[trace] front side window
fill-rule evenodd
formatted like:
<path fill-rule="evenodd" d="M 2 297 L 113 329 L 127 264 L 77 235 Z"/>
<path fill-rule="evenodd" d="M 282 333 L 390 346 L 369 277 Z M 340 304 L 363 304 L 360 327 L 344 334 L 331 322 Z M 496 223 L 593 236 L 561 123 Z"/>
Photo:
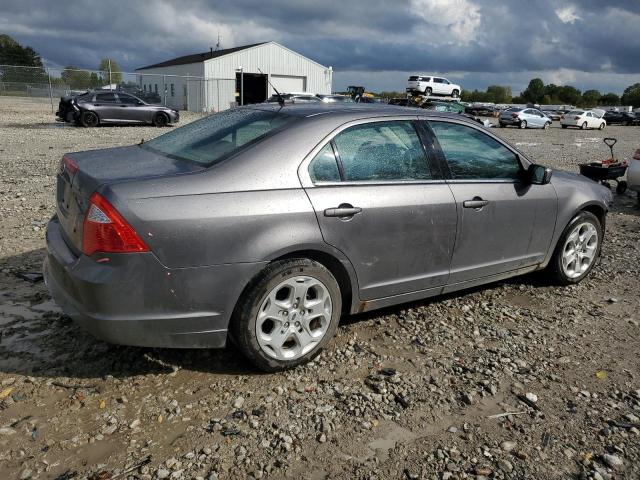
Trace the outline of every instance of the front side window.
<path fill-rule="evenodd" d="M 208 166 L 216 164 L 235 153 L 241 148 L 249 144 L 253 144 L 265 138 L 277 130 L 294 121 L 295 117 L 278 112 L 244 109 L 231 109 L 207 117 L 171 131 L 144 143 L 140 147 L 161 153 L 170 157 L 192 161 Z"/>
<path fill-rule="evenodd" d="M 314 183 L 323 182 L 340 182 L 340 175 L 337 163 L 332 146 L 330 143 L 323 147 L 321 151 L 317 154 L 311 162 L 309 168 L 309 172 L 311 179 Z"/>
<path fill-rule="evenodd" d="M 464 180 L 490 179 L 508 179 L 515 180 L 519 178 L 520 166 L 517 156 L 510 150 L 489 135 L 469 126 L 446 122 L 432 121 L 428 122 L 436 136 L 451 171 L 452 178 Z"/>
<path fill-rule="evenodd" d="M 336 136 L 334 140 L 344 172 L 344 181 L 351 181 L 425 180 L 431 178 L 424 149 L 412 123 L 408 121 L 390 121 L 361 124 L 347 129 Z"/>
<path fill-rule="evenodd" d="M 125 94 L 120 93 L 118 94 L 120 101 L 120 103 L 130 105 L 136 105 L 138 101 L 137 99 L 132 96 Z"/>

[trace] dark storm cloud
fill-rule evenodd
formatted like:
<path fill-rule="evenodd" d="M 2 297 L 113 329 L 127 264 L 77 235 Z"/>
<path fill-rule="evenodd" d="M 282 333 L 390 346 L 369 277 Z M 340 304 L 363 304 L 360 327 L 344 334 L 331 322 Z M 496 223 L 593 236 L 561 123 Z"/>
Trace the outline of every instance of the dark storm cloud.
<path fill-rule="evenodd" d="M 237 0 L 197 0 L 169 2 L 154 1 L 138 2 L 117 1 L 111 2 L 26 0 L 19 2 L 0 0 L 0 30 L 33 47 L 51 64 L 96 67 L 101 57 L 114 57 L 127 71 L 176 56 L 207 50 L 221 34 L 223 48 L 262 41 L 275 40 L 325 65 L 332 65 L 337 72 L 445 72 L 460 78 L 495 78 L 501 72 L 506 79 L 524 76 L 532 72 L 555 72 L 559 70 L 585 72 L 572 83 L 589 84 L 589 76 L 607 73 L 611 75 L 640 74 L 640 37 L 637 26 L 640 21 L 640 2 L 616 0 L 605 2 L 591 0 L 570 2 L 557 0 L 523 1 L 464 0 L 338 1 L 277 0 L 273 1 Z M 403 84 L 386 86 L 401 89 Z"/>

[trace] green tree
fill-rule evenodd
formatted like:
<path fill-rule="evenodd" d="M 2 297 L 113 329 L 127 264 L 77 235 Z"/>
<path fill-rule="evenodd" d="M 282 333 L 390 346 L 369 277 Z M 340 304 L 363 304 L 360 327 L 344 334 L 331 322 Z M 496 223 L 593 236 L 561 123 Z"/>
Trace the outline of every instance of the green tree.
<path fill-rule="evenodd" d="M 630 86 L 625 89 L 621 98 L 621 103 L 624 105 L 631 105 L 635 108 L 640 107 L 640 83 L 636 83 Z"/>
<path fill-rule="evenodd" d="M 575 87 L 568 85 L 558 87 L 558 98 L 561 103 L 569 104 L 573 105 L 577 105 L 581 102 L 582 98 L 581 91 Z"/>
<path fill-rule="evenodd" d="M 61 78 L 65 84 L 70 86 L 73 89 L 86 89 L 90 87 L 90 72 L 85 70 L 81 70 L 77 67 L 71 65 L 66 67 L 61 74 Z"/>
<path fill-rule="evenodd" d="M 510 103 L 512 100 L 512 92 L 510 87 L 506 86 L 494 85 L 490 85 L 487 89 L 487 96 L 490 100 L 488 101 L 499 104 Z"/>
<path fill-rule="evenodd" d="M 0 68 L 0 80 L 7 82 L 44 83 L 48 81 L 47 74 L 45 70 L 40 56 L 35 50 L 30 47 L 23 47 L 11 37 L 5 34 L 0 34 L 0 65 L 6 65 Z M 32 67 L 30 68 L 18 68 L 18 66 L 25 67 Z"/>
<path fill-rule="evenodd" d="M 540 103 L 545 93 L 544 86 L 544 82 L 539 78 L 535 78 L 530 81 L 528 86 L 526 90 L 520 95 L 530 102 L 535 103 Z"/>
<path fill-rule="evenodd" d="M 599 103 L 604 106 L 619 106 L 620 104 L 620 98 L 617 94 L 613 93 L 608 93 L 601 96 Z"/>
<path fill-rule="evenodd" d="M 123 77 L 122 72 L 119 66 L 115 60 L 108 58 L 103 58 L 99 65 L 99 69 L 101 73 L 101 77 L 103 84 L 121 84 Z"/>
<path fill-rule="evenodd" d="M 597 106 L 602 96 L 598 90 L 591 89 L 593 90 L 586 90 L 582 95 L 582 105 L 586 107 L 593 107 Z"/>

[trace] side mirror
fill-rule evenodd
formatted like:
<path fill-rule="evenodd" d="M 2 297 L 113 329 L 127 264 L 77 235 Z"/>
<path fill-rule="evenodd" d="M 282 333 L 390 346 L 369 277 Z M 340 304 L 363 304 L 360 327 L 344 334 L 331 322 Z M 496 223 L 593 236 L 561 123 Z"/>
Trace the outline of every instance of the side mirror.
<path fill-rule="evenodd" d="M 540 185 L 544 185 L 549 183 L 551 179 L 552 175 L 552 169 L 541 165 L 535 164 L 530 164 L 527 171 L 529 180 L 531 184 Z"/>

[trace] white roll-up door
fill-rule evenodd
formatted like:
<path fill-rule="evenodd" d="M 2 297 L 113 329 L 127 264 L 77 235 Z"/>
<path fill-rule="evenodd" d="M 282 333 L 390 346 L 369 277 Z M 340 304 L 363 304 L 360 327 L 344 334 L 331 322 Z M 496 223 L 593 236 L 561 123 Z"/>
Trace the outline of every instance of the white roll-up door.
<path fill-rule="evenodd" d="M 300 76 L 272 75 L 271 76 L 271 82 L 276 89 L 281 93 L 300 92 L 306 92 L 306 77 Z"/>

